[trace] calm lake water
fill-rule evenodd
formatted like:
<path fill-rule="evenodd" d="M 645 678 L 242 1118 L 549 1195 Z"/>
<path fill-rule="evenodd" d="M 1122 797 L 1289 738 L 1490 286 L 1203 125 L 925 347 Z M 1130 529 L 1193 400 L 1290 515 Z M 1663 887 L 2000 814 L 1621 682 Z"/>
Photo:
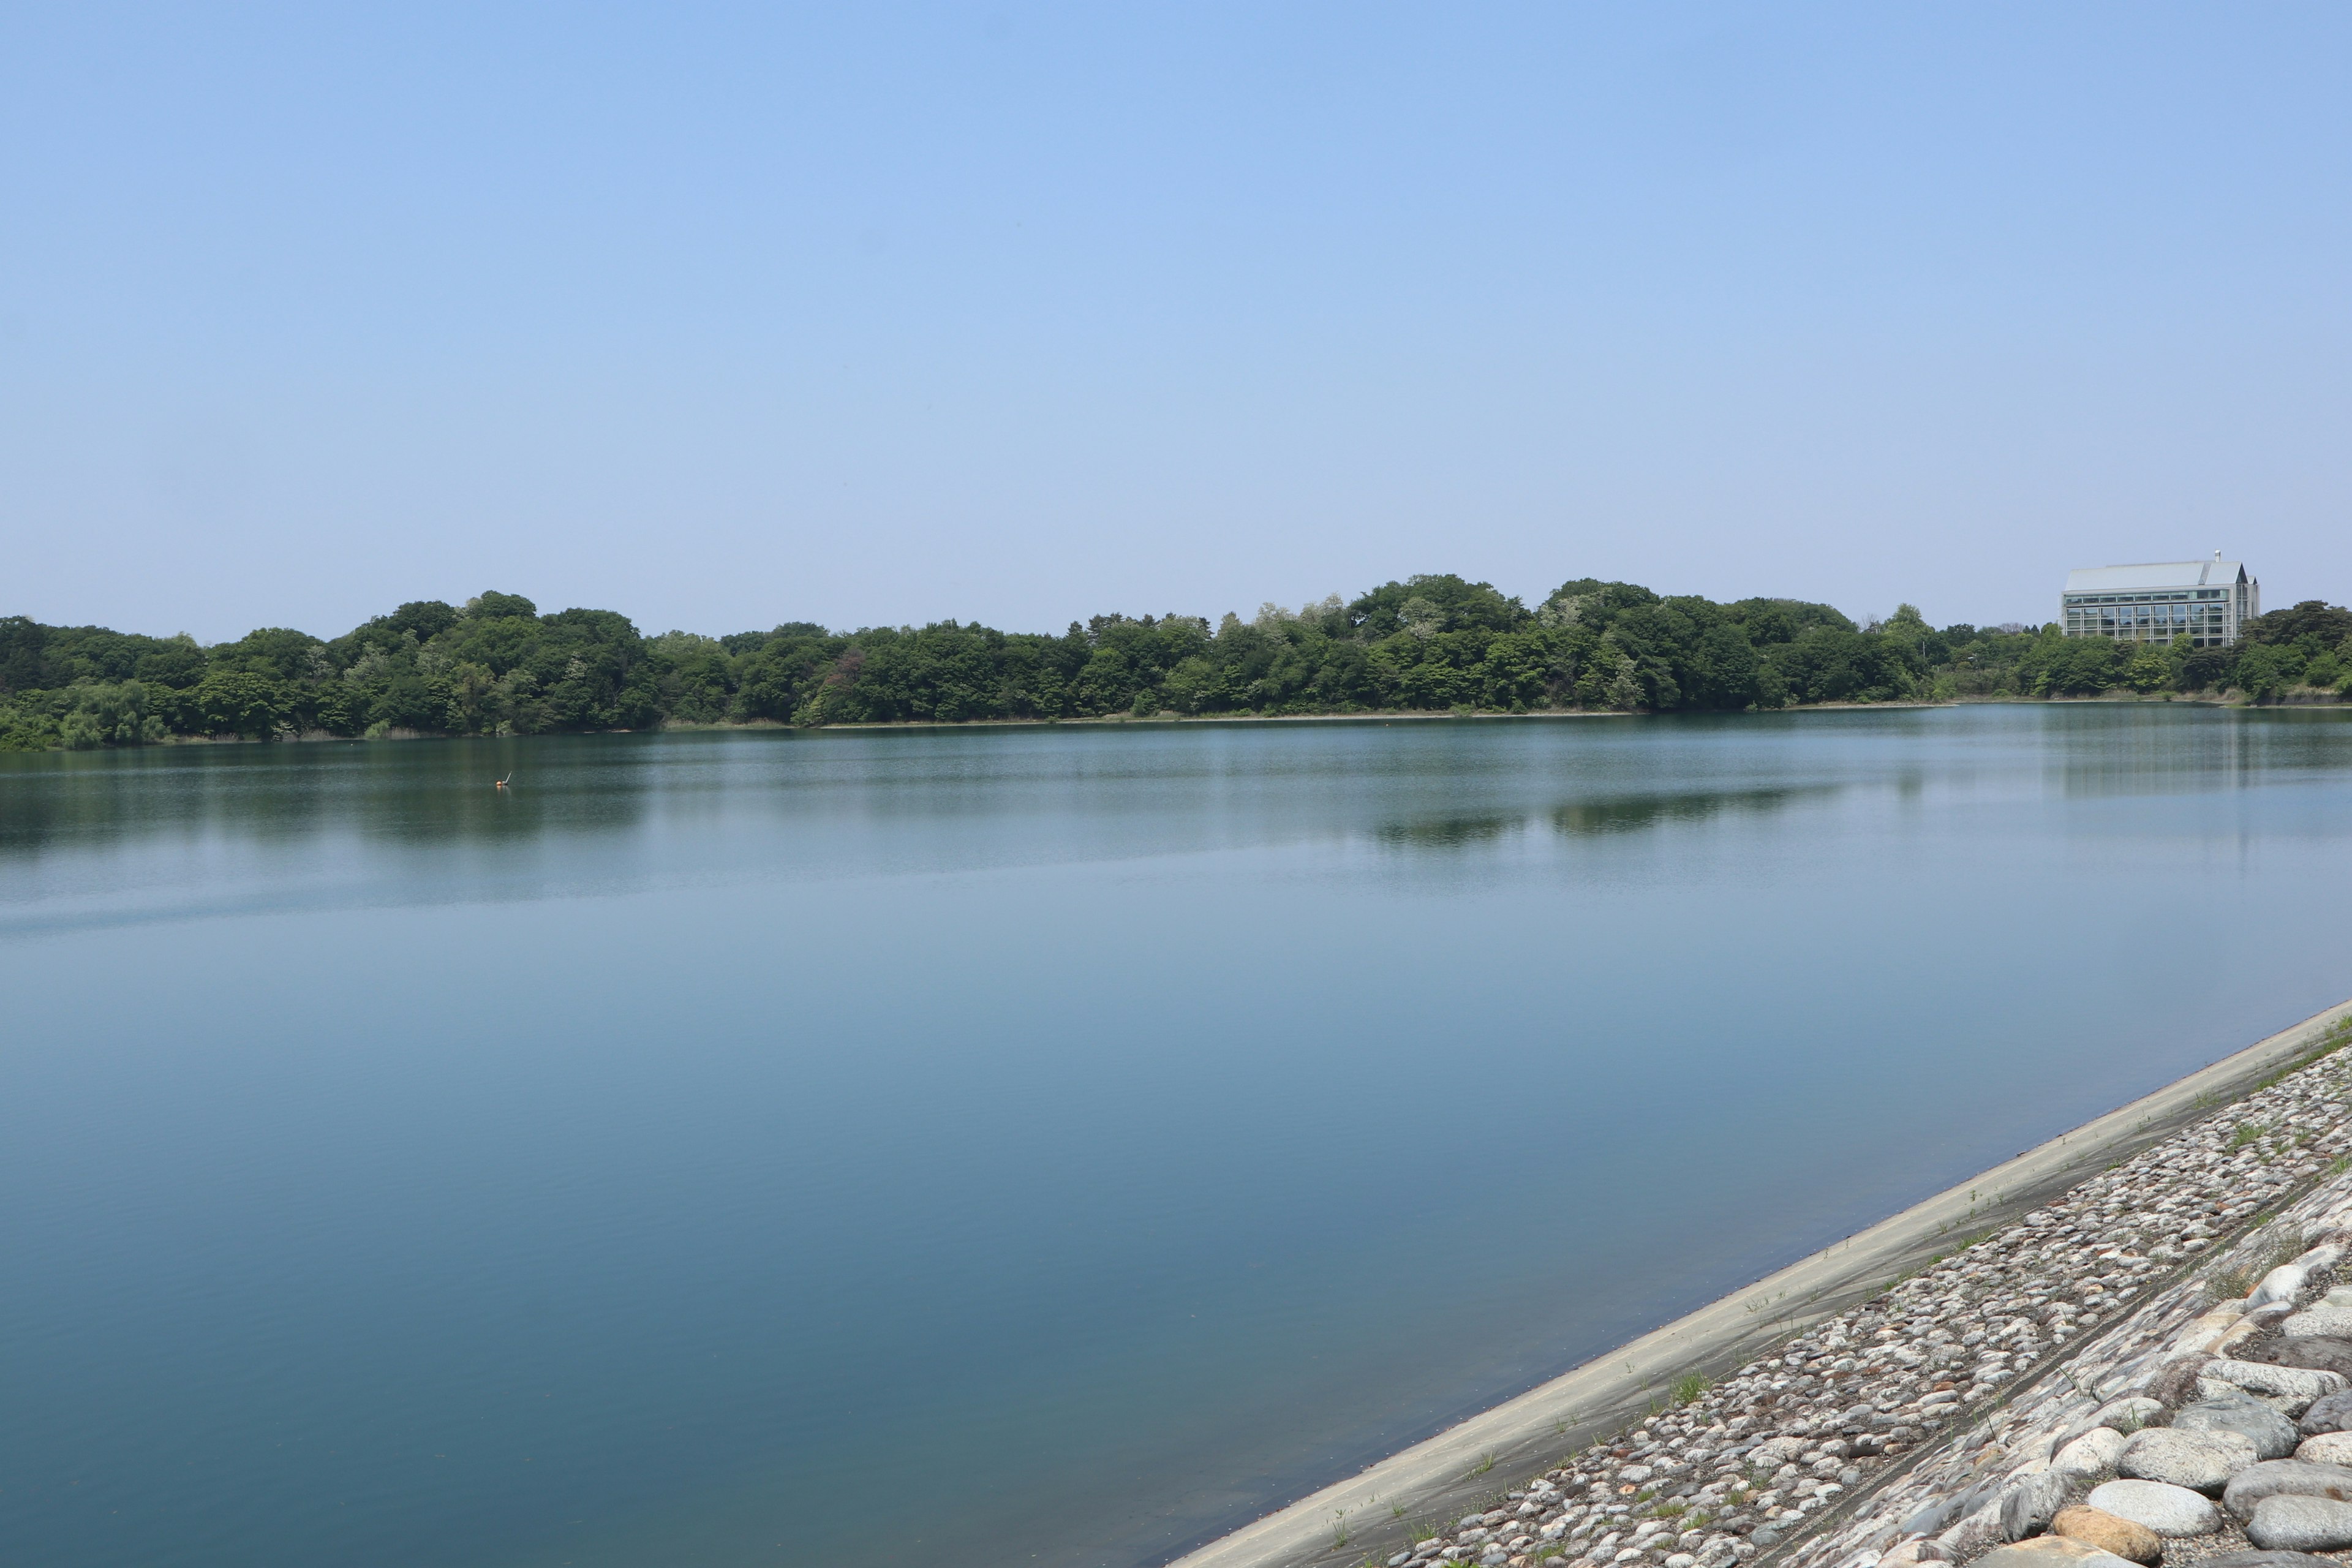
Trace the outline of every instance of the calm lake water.
<path fill-rule="evenodd" d="M 2142 705 L 1984 708 L 1689 720 L 657 735 L 413 744 L 194 747 L 0 760 L 0 1538 L 10 1563 L 446 1565 L 1135 1564 L 1155 1562 L 2352 993 L 2352 715 Z"/>

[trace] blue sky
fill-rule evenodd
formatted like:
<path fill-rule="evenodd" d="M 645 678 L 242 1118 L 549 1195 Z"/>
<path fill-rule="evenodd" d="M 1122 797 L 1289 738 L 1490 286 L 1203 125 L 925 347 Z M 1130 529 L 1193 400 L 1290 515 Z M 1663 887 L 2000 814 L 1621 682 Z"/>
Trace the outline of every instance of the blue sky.
<path fill-rule="evenodd" d="M 1588 573 L 1681 592 L 1822 597 L 1860 615 L 1913 599 L 1937 621 L 2046 618 L 2066 566 L 2229 551 L 2254 565 L 2270 602 L 2352 596 L 2351 12 L 2322 6 L 10 6 L 0 27 L 0 612 L 215 637 L 273 623 L 332 634 L 401 600 L 499 589 L 626 611 L 648 630 L 971 619 L 1042 630 L 1100 611 L 1219 613 L 1453 569 L 1529 596 Z"/>

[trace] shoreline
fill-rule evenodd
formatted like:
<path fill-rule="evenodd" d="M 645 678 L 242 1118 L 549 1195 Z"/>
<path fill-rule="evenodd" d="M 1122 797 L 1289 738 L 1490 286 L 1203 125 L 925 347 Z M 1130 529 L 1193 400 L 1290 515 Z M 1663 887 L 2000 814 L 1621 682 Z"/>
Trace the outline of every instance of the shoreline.
<path fill-rule="evenodd" d="M 1365 1560 L 1346 1521 L 1361 1519 L 1365 1540 L 1379 1540 L 1393 1520 L 1439 1515 L 1496 1495 L 1490 1471 L 1507 1483 L 1635 1420 L 1685 1376 L 1718 1373 L 1883 1290 L 1939 1255 L 2017 1219 L 2045 1200 L 2263 1087 L 2352 1013 L 2347 1000 L 2041 1144 L 1448 1429 L 1171 1560 L 1172 1568 L 1333 1568 Z"/>
<path fill-rule="evenodd" d="M 2276 710 L 2352 706 L 2352 699 L 2291 698 L 2270 703 L 2252 703 L 2209 694 L 2168 693 L 2141 696 L 1968 697 L 1944 700 L 1798 703 L 1769 710 L 1654 711 L 1651 710 L 1544 709 L 1527 711 L 1425 710 L 1292 714 L 1113 714 L 1085 717 L 888 721 L 802 726 L 777 720 L 666 722 L 641 730 L 622 729 L 550 731 L 530 734 L 447 734 L 399 731 L 375 736 L 333 734 L 323 730 L 265 739 L 236 735 L 175 735 L 138 745 L 110 745 L 90 749 L 101 753 L 182 746 L 520 741 L 638 733 L 774 731 L 799 734 L 1020 729 L 1344 724 L 1583 721 L 1706 717 L 1738 718 L 1783 714 L 1916 711 L 1987 706 L 2162 705 Z M 70 749 L 56 746 L 25 751 L 24 755 L 67 754 Z"/>
<path fill-rule="evenodd" d="M 2100 1241 L 2175 1265 L 2117 1319 L 2060 1352 L 1851 1499 L 1832 1499 L 1786 1547 L 1743 1568 L 1908 1568 L 1973 1562 L 1979 1568 L 2116 1568 L 2123 1560 L 2154 1568 L 2344 1564 L 2352 1547 L 2352 1510 L 2339 1502 L 2352 1447 L 2352 1385 L 2339 1351 L 2351 1287 L 2341 1283 L 2352 1245 L 2352 1126 L 2344 1114 L 2352 1079 L 2341 1057 L 2294 1071 L 2243 1102 L 2259 1118 L 2221 1137 L 2217 1118 L 2170 1141 L 2173 1159 L 2129 1173 L 2140 1201 L 2079 1215 Z M 2231 1212 L 2218 1201 L 2200 1213 L 2196 1196 L 2224 1200 L 2264 1185 L 2271 1190 L 2231 1235 L 2215 1236 L 2211 1214 Z M 2065 1242 L 2052 1213 L 2035 1233 L 2005 1238 L 2011 1269 Z M 2215 1184 L 2209 1176 L 2243 1147 L 2250 1126 L 2269 1156 Z M 2202 1474 L 2166 1462 L 2185 1453 L 2202 1456 Z"/>

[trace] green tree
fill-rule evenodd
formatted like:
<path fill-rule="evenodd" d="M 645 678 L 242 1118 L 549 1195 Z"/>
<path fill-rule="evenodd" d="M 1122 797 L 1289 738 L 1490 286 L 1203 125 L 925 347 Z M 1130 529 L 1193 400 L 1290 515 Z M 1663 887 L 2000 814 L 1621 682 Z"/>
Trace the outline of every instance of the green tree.
<path fill-rule="evenodd" d="M 233 734 L 257 740 L 271 738 L 289 721 L 294 706 L 286 684 L 264 673 L 235 669 L 212 671 L 199 682 L 193 694 L 194 711 L 207 734 Z"/>
<path fill-rule="evenodd" d="M 2243 647 L 2235 663 L 2234 684 L 2248 696 L 2257 700 L 2273 700 L 2287 689 L 2299 683 L 2306 663 L 2303 655 L 2291 645 L 2258 645 Z"/>
<path fill-rule="evenodd" d="M 1929 626 L 1909 604 L 1865 630 L 1828 605 L 1769 596 L 1722 603 L 1586 577 L 1565 582 L 1531 612 L 1488 584 L 1427 574 L 1290 610 L 1267 603 L 1253 618 L 1102 615 L 1048 636 L 953 621 L 836 634 L 804 621 L 713 638 L 678 630 L 647 640 L 618 613 L 576 607 L 543 616 L 522 595 L 486 591 L 460 606 L 415 600 L 327 642 L 289 627 L 266 627 L 207 649 L 193 641 L 0 618 L 0 747 L 124 745 L 176 734 L 541 733 L 732 720 L 807 723 L 1231 713 L 1347 713 L 1401 709 L 1524 711 L 1552 706 L 1672 711 L 1908 699 L 2238 689 L 2269 700 L 2298 685 L 2352 686 L 2352 612 L 2312 600 L 2251 622 L 2239 647 L 2148 646 L 2061 637 L 2056 627 Z"/>
<path fill-rule="evenodd" d="M 2170 689 L 2174 679 L 2174 663 L 2169 648 L 2163 645 L 2142 645 L 2121 671 L 2123 683 L 2137 692 L 2149 693 Z"/>

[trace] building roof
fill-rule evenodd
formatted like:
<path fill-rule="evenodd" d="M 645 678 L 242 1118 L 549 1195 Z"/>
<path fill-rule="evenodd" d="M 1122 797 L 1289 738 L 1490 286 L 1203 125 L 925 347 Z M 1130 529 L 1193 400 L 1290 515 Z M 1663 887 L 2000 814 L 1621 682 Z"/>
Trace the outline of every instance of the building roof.
<path fill-rule="evenodd" d="M 2127 564 L 2070 570 L 2063 591 L 2067 593 L 2116 593 L 2231 584 L 2244 576 L 2242 563 L 2212 559 L 2198 561 Z"/>

